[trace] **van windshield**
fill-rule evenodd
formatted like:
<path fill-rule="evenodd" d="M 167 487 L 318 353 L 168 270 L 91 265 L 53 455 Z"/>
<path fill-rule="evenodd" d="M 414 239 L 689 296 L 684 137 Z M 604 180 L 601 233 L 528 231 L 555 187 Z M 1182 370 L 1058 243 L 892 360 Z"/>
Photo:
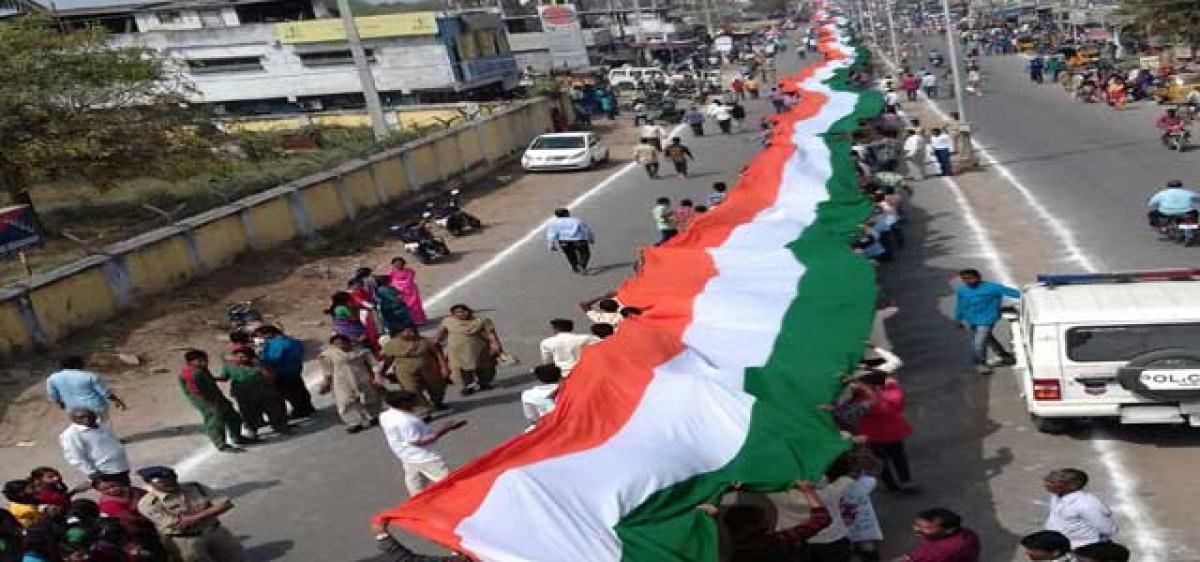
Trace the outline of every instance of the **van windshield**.
<path fill-rule="evenodd" d="M 1161 324 L 1118 326 L 1098 326 L 1070 328 L 1066 335 L 1066 348 L 1068 359 L 1077 362 L 1102 362 L 1127 361 L 1139 355 L 1153 351 L 1171 348 L 1183 348 L 1200 351 L 1200 323 L 1188 324 Z"/>

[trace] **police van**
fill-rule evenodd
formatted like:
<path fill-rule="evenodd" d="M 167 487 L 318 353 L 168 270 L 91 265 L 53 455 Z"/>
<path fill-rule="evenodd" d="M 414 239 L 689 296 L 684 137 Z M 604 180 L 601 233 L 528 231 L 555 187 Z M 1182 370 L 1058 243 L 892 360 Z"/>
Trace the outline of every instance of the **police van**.
<path fill-rule="evenodd" d="M 1019 309 L 1007 313 L 1016 361 L 1013 371 L 1032 420 L 1040 432 L 1055 433 L 1068 430 L 1077 422 L 1098 418 L 1116 418 L 1123 424 L 1185 424 L 1200 426 L 1200 269 L 1073 275 L 1038 275 L 1037 283 L 1023 287 Z"/>

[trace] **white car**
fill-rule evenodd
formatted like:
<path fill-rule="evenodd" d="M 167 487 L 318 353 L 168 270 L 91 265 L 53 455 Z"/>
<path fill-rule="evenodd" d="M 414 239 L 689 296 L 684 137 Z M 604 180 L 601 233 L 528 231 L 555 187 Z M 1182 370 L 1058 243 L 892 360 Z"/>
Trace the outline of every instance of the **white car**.
<path fill-rule="evenodd" d="M 1057 434 L 1076 422 L 1096 418 L 1111 418 L 1123 424 L 1186 424 L 1200 427 L 1200 269 L 1100 274 L 1039 276 L 1037 284 L 1023 287 L 1019 314 L 1007 314 L 1013 339 L 1016 381 L 1034 425 L 1041 431 Z"/>
<path fill-rule="evenodd" d="M 527 171 L 575 169 L 589 169 L 601 162 L 607 161 L 609 157 L 609 149 L 601 143 L 596 134 L 589 132 L 560 133 L 544 134 L 534 139 L 524 153 L 521 159 L 522 168 Z"/>

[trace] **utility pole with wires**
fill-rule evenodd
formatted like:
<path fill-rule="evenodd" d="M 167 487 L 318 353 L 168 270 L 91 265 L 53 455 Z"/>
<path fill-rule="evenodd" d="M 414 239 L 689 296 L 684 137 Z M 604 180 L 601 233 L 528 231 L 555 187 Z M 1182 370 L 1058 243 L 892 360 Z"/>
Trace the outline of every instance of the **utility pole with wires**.
<path fill-rule="evenodd" d="M 354 63 L 358 73 L 362 92 L 365 99 L 367 110 L 376 140 L 382 140 L 391 134 L 382 109 L 382 105 L 354 18 L 349 0 L 337 0 L 337 6 L 342 20 Z"/>
<path fill-rule="evenodd" d="M 897 62 L 897 64 L 901 64 L 898 47 L 893 11 L 895 6 L 892 0 L 883 0 L 889 28 L 890 40 L 893 60 Z"/>

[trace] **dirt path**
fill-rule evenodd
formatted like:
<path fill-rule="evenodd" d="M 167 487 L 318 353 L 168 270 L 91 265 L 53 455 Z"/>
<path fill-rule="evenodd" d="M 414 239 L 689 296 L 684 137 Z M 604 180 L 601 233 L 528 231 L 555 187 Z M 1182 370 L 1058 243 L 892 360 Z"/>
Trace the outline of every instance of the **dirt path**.
<path fill-rule="evenodd" d="M 265 295 L 258 305 L 269 321 L 281 324 L 290 335 L 305 341 L 308 352 L 314 355 L 331 330 L 322 312 L 328 304 L 328 294 L 341 289 L 354 270 L 365 265 L 384 272 L 393 256 L 405 256 L 402 244 L 386 235 L 388 225 L 413 215 L 412 211 L 392 210 L 374 214 L 315 239 L 294 243 L 267 252 L 246 256 L 234 265 L 175 292 L 140 304 L 123 317 L 69 338 L 49 354 L 22 358 L 0 369 L 0 461 L 11 467 L 13 478 L 40 464 L 62 465 L 56 438 L 65 423 L 65 416 L 47 400 L 42 381 L 56 366 L 58 356 L 78 353 L 88 357 L 89 367 L 102 374 L 130 407 L 129 412 L 117 413 L 114 422 L 118 433 L 129 440 L 131 451 L 138 459 L 172 462 L 202 443 L 198 416 L 182 397 L 175 379 L 184 349 L 199 348 L 219 357 L 226 343 L 225 307 L 228 303 Z M 592 171 L 525 175 L 514 162 L 464 190 L 469 197 L 466 208 L 486 223 L 481 233 L 447 241 L 455 254 L 447 261 L 429 266 L 412 263 L 425 298 L 479 266 L 548 217 L 554 208 L 564 205 L 624 165 L 636 138 L 627 115 L 616 122 L 598 121 L 596 128 L 610 145 L 612 161 Z M 445 311 L 436 308 L 429 311 L 433 319 Z M 137 357 L 136 366 L 121 360 Z"/>

